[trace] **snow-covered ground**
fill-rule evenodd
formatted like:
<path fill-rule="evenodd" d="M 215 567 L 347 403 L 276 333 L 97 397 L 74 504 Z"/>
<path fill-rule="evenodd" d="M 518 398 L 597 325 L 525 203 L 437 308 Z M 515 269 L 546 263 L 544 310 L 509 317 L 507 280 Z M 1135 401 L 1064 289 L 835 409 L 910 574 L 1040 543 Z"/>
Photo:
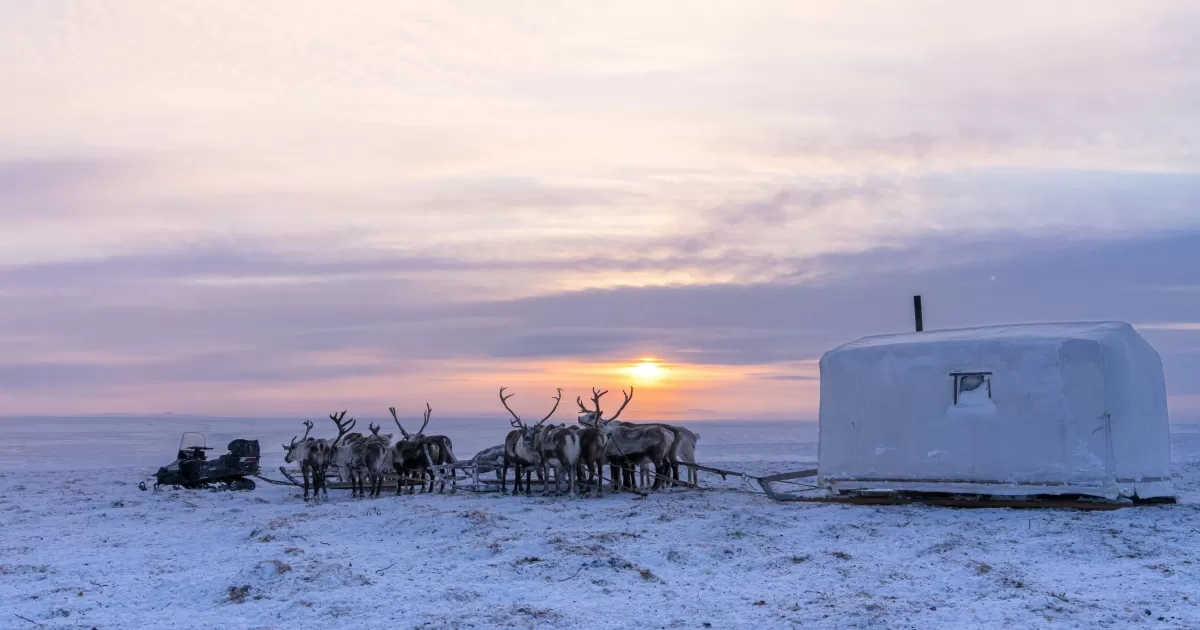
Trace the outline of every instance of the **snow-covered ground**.
<path fill-rule="evenodd" d="M 760 495 L 735 491 L 671 491 L 640 499 L 625 495 L 578 499 L 459 494 L 352 499 L 335 489 L 326 503 L 305 504 L 295 489 L 261 484 L 253 492 L 139 491 L 135 485 L 172 457 L 181 430 L 199 428 L 219 451 L 231 437 L 259 437 L 268 457 L 266 471 L 281 461 L 280 445 L 294 434 L 295 421 L 146 420 L 110 419 L 41 421 L 37 427 L 0 419 L 6 438 L 0 445 L 0 628 L 791 628 L 1200 627 L 1200 425 L 1173 426 L 1173 474 L 1181 503 L 1104 512 L 777 504 Z M 699 460 L 756 474 L 808 467 L 816 462 L 816 427 L 810 423 L 699 423 Z M 436 428 L 454 437 L 460 457 L 498 441 L 508 424 L 461 421 Z"/>

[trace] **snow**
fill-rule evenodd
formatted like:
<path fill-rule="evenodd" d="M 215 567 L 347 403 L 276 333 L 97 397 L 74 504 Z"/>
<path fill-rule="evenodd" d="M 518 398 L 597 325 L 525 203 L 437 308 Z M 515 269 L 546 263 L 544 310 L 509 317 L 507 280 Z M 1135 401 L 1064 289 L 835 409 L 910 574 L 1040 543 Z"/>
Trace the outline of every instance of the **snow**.
<path fill-rule="evenodd" d="M 1159 354 L 1128 324 L 1117 322 L 1014 325 L 869 337 L 831 350 L 821 358 L 820 461 L 821 484 L 837 490 L 898 489 L 1006 495 L 1041 494 L 1086 494 L 1108 498 L 1173 496 L 1169 478 L 1169 426 L 1164 375 Z"/>
<path fill-rule="evenodd" d="M 512 628 L 819 628 L 1200 627 L 1200 547 L 1195 532 L 1200 512 L 1200 425 L 1173 426 L 1171 468 L 1180 504 L 1099 512 L 776 503 L 705 473 L 701 481 L 724 490 L 669 491 L 641 499 L 622 494 L 601 499 L 531 498 L 462 493 L 351 500 L 347 491 L 331 490 L 328 503 L 304 504 L 295 489 L 261 484 L 254 492 L 138 491 L 135 484 L 172 456 L 182 430 L 201 429 L 218 449 L 234 436 L 260 438 L 271 468 L 281 462 L 279 443 L 291 436 L 296 421 L 42 421 L 38 427 L 0 419 L 0 427 L 29 453 L 7 450 L 0 459 L 0 628 Z M 816 423 L 689 423 L 700 435 L 698 461 L 759 474 L 811 467 L 816 457 Z M 460 422 L 441 425 L 467 456 L 501 439 L 507 422 Z M 59 456 L 33 436 L 38 432 L 58 439 Z M 132 457 L 113 446 L 131 435 Z"/>

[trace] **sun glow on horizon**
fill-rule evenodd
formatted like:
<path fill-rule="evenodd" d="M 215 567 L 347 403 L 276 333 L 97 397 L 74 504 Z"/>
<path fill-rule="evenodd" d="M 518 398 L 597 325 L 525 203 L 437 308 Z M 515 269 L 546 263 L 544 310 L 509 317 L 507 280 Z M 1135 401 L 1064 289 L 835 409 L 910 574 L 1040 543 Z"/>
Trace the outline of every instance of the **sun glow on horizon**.
<path fill-rule="evenodd" d="M 623 372 L 633 377 L 641 384 L 652 384 L 660 381 L 671 372 L 654 357 L 641 357 L 635 365 L 622 369 Z"/>

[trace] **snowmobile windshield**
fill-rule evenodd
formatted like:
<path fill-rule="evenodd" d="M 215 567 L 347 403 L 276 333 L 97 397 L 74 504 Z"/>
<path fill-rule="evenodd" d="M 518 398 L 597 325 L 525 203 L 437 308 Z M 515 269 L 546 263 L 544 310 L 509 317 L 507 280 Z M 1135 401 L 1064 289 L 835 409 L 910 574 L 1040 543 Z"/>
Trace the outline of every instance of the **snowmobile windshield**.
<path fill-rule="evenodd" d="M 198 447 L 202 448 L 206 447 L 206 442 L 203 434 L 194 432 L 185 432 L 182 436 L 179 449 L 182 451 Z"/>

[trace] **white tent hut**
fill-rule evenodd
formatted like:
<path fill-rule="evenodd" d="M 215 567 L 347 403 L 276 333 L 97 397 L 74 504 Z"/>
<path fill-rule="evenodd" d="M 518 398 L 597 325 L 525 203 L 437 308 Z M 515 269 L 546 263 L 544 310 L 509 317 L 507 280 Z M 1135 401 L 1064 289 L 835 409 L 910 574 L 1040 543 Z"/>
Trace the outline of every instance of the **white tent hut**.
<path fill-rule="evenodd" d="M 1109 322 L 999 326 L 868 337 L 833 349 L 820 360 L 819 484 L 836 493 L 860 494 L 869 491 L 964 494 L 1003 497 L 1042 495 L 1082 495 L 1110 499 L 1170 499 L 1169 430 L 1163 367 L 1157 352 L 1127 323 Z"/>

